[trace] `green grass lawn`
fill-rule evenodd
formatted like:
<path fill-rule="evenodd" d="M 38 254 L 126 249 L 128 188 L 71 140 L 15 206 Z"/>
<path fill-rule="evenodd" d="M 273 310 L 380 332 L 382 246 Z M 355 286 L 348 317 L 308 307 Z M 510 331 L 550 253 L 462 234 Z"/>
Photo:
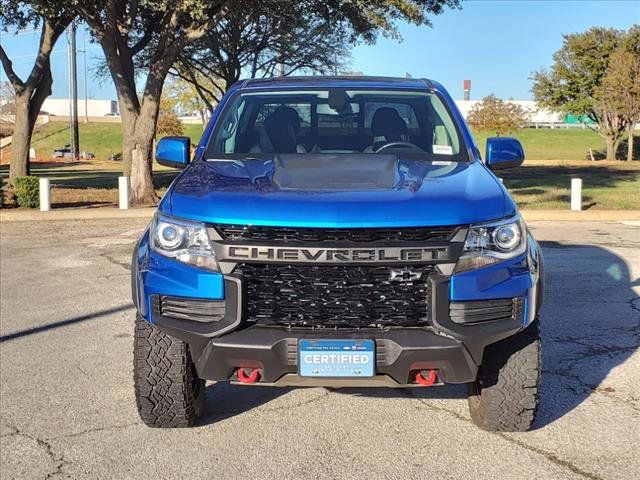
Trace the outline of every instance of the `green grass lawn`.
<path fill-rule="evenodd" d="M 120 123 L 108 123 L 79 123 L 80 150 L 94 153 L 97 160 L 106 160 L 112 155 L 120 153 L 122 149 L 122 132 Z M 41 160 L 50 158 L 54 149 L 62 147 L 70 143 L 68 124 L 63 122 L 50 122 L 37 130 L 33 136 L 32 147 L 36 150 L 36 154 Z M 191 138 L 192 143 L 197 144 L 202 133 L 202 125 L 196 124 L 184 124 L 185 135 Z"/>
<path fill-rule="evenodd" d="M 583 179 L 583 189 L 582 193 L 584 209 L 620 210 L 640 210 L 640 162 L 603 162 L 531 161 L 518 168 L 496 172 L 503 180 L 520 209 L 569 209 L 571 178 L 575 177 Z"/>
<path fill-rule="evenodd" d="M 597 133 L 587 129 L 540 129 L 528 128 L 512 134 L 522 142 L 527 159 L 534 160 L 589 160 L 589 147 L 597 158 L 602 158 L 604 151 L 604 141 Z M 94 153 L 98 159 L 104 160 L 122 150 L 122 132 L 120 123 L 80 123 L 80 149 Z M 32 145 L 40 159 L 50 158 L 52 151 L 69 143 L 69 131 L 68 124 L 59 122 L 49 122 L 34 133 Z M 197 144 L 202 134 L 202 124 L 184 124 L 184 131 L 193 144 Z M 492 135 L 482 132 L 474 133 L 480 151 L 484 152 L 487 137 Z M 626 140 L 620 147 L 620 154 L 624 155 L 626 151 Z M 636 150 L 640 159 L 640 144 Z"/>
<path fill-rule="evenodd" d="M 604 139 L 597 133 L 589 129 L 534 129 L 530 128 L 515 132 L 511 135 L 519 139 L 524 148 L 526 158 L 532 160 L 590 160 L 589 148 L 592 148 L 595 159 L 603 159 L 605 155 L 605 146 Z M 485 132 L 476 132 L 474 136 L 479 149 L 484 155 L 487 136 L 492 136 Z M 626 135 L 617 152 L 620 158 L 626 158 Z M 636 147 L 635 158 L 640 159 L 640 146 L 637 137 L 634 146 Z M 637 136 L 640 132 L 635 132 Z"/>
<path fill-rule="evenodd" d="M 522 142 L 525 150 L 526 158 L 532 160 L 589 160 L 589 147 L 597 158 L 602 158 L 604 149 L 604 141 L 598 134 L 588 129 L 524 129 L 512 134 Z M 94 153 L 98 159 L 104 160 L 115 154 L 120 153 L 122 148 L 121 123 L 81 123 L 79 127 L 80 143 L 80 149 Z M 38 157 L 45 159 L 50 157 L 53 150 L 69 143 L 69 134 L 68 123 L 51 122 L 36 131 L 34 135 L 32 145 L 36 150 Z M 191 138 L 192 144 L 197 144 L 202 133 L 202 124 L 184 124 L 184 133 Z M 481 151 L 484 152 L 486 139 L 490 134 L 479 132 L 474 134 L 477 143 Z M 624 141 L 620 148 L 620 153 L 624 155 L 626 151 L 626 145 Z M 635 151 L 640 159 L 640 144 Z"/>
<path fill-rule="evenodd" d="M 503 180 L 521 209 L 568 209 L 570 179 L 575 176 L 583 179 L 584 208 L 603 209 L 640 209 L 640 162 L 622 162 L 586 161 L 589 147 L 600 152 L 604 144 L 597 134 L 589 130 L 541 129 L 525 129 L 515 135 L 523 143 L 528 159 L 521 168 L 497 172 Z M 91 123 L 80 125 L 81 149 L 96 153 L 96 159 L 74 163 L 56 162 L 45 164 L 32 163 L 32 174 L 50 177 L 53 186 L 52 199 L 54 206 L 110 205 L 117 203 L 117 178 L 121 173 L 121 162 L 107 161 L 108 156 L 120 152 L 122 137 L 119 123 Z M 53 122 L 46 125 L 35 133 L 33 144 L 40 158 L 48 159 L 53 149 L 68 144 L 68 129 L 66 124 Z M 159 192 L 163 192 L 175 176 L 177 171 L 154 164 L 154 182 Z M 197 144 L 203 127 L 197 124 L 185 125 L 185 133 Z M 475 135 L 479 146 L 483 150 L 487 135 Z M 3 177 L 7 175 L 8 165 L 1 165 L 0 171 Z M 640 155 L 640 144 L 635 150 Z"/>

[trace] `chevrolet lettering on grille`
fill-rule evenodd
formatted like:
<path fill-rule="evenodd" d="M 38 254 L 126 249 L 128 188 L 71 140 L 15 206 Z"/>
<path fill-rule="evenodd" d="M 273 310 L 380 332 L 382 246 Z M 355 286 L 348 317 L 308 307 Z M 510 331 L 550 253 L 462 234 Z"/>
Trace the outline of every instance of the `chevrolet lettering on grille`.
<path fill-rule="evenodd" d="M 426 262 L 444 260 L 449 257 L 447 247 L 413 248 L 385 247 L 381 248 L 299 248 L 264 246 L 251 246 L 225 245 L 217 244 L 216 255 L 220 261 L 232 261 L 281 262 L 288 263 L 295 262 L 318 263 L 376 263 L 409 262 Z"/>

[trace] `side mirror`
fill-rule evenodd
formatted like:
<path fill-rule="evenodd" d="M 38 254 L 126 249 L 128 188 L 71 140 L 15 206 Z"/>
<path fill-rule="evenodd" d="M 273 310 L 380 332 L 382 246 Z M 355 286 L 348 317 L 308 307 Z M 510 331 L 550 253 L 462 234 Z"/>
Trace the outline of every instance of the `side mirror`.
<path fill-rule="evenodd" d="M 156 147 L 156 161 L 162 165 L 175 168 L 184 168 L 190 163 L 190 138 L 182 136 L 175 136 L 173 137 L 165 137 L 160 140 Z"/>
<path fill-rule="evenodd" d="M 522 145 L 517 139 L 509 137 L 491 137 L 487 139 L 485 160 L 488 167 L 493 170 L 509 168 L 520 166 L 524 160 L 524 151 Z"/>

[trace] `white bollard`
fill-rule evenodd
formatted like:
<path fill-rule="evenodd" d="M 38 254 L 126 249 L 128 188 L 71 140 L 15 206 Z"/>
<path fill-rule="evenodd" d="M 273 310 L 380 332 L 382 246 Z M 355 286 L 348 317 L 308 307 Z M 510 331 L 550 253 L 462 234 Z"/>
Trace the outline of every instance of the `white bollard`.
<path fill-rule="evenodd" d="M 578 178 L 571 178 L 571 211 L 580 211 L 582 208 L 582 179 Z"/>
<path fill-rule="evenodd" d="M 39 193 L 40 207 L 40 211 L 49 211 L 51 206 L 50 193 L 50 180 L 47 178 L 39 178 Z"/>
<path fill-rule="evenodd" d="M 129 209 L 129 177 L 121 176 L 118 181 L 119 195 L 119 209 Z"/>

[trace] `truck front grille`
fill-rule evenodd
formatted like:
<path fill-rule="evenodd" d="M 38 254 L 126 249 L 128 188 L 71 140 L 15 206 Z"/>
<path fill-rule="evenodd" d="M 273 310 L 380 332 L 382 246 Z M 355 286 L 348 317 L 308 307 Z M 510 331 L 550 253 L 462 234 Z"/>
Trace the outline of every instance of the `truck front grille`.
<path fill-rule="evenodd" d="M 329 244 L 335 246 L 351 244 L 374 243 L 382 245 L 390 245 L 403 244 L 411 242 L 441 242 L 451 240 L 460 227 L 451 226 L 441 227 L 412 227 L 390 228 L 304 228 L 217 224 L 216 228 L 223 238 L 228 241 L 273 242 L 292 244 L 298 243 L 317 244 Z"/>
<path fill-rule="evenodd" d="M 434 270 L 432 265 L 383 266 L 361 265 L 298 265 L 252 264 L 238 264 L 234 273 L 239 274 L 243 283 L 244 317 L 246 321 L 259 324 L 284 325 L 297 327 L 358 328 L 393 326 L 417 326 L 427 324 L 431 318 L 429 276 Z M 391 280 L 391 270 L 407 272 L 403 279 Z M 409 282 L 409 273 L 419 273 L 421 277 Z"/>

